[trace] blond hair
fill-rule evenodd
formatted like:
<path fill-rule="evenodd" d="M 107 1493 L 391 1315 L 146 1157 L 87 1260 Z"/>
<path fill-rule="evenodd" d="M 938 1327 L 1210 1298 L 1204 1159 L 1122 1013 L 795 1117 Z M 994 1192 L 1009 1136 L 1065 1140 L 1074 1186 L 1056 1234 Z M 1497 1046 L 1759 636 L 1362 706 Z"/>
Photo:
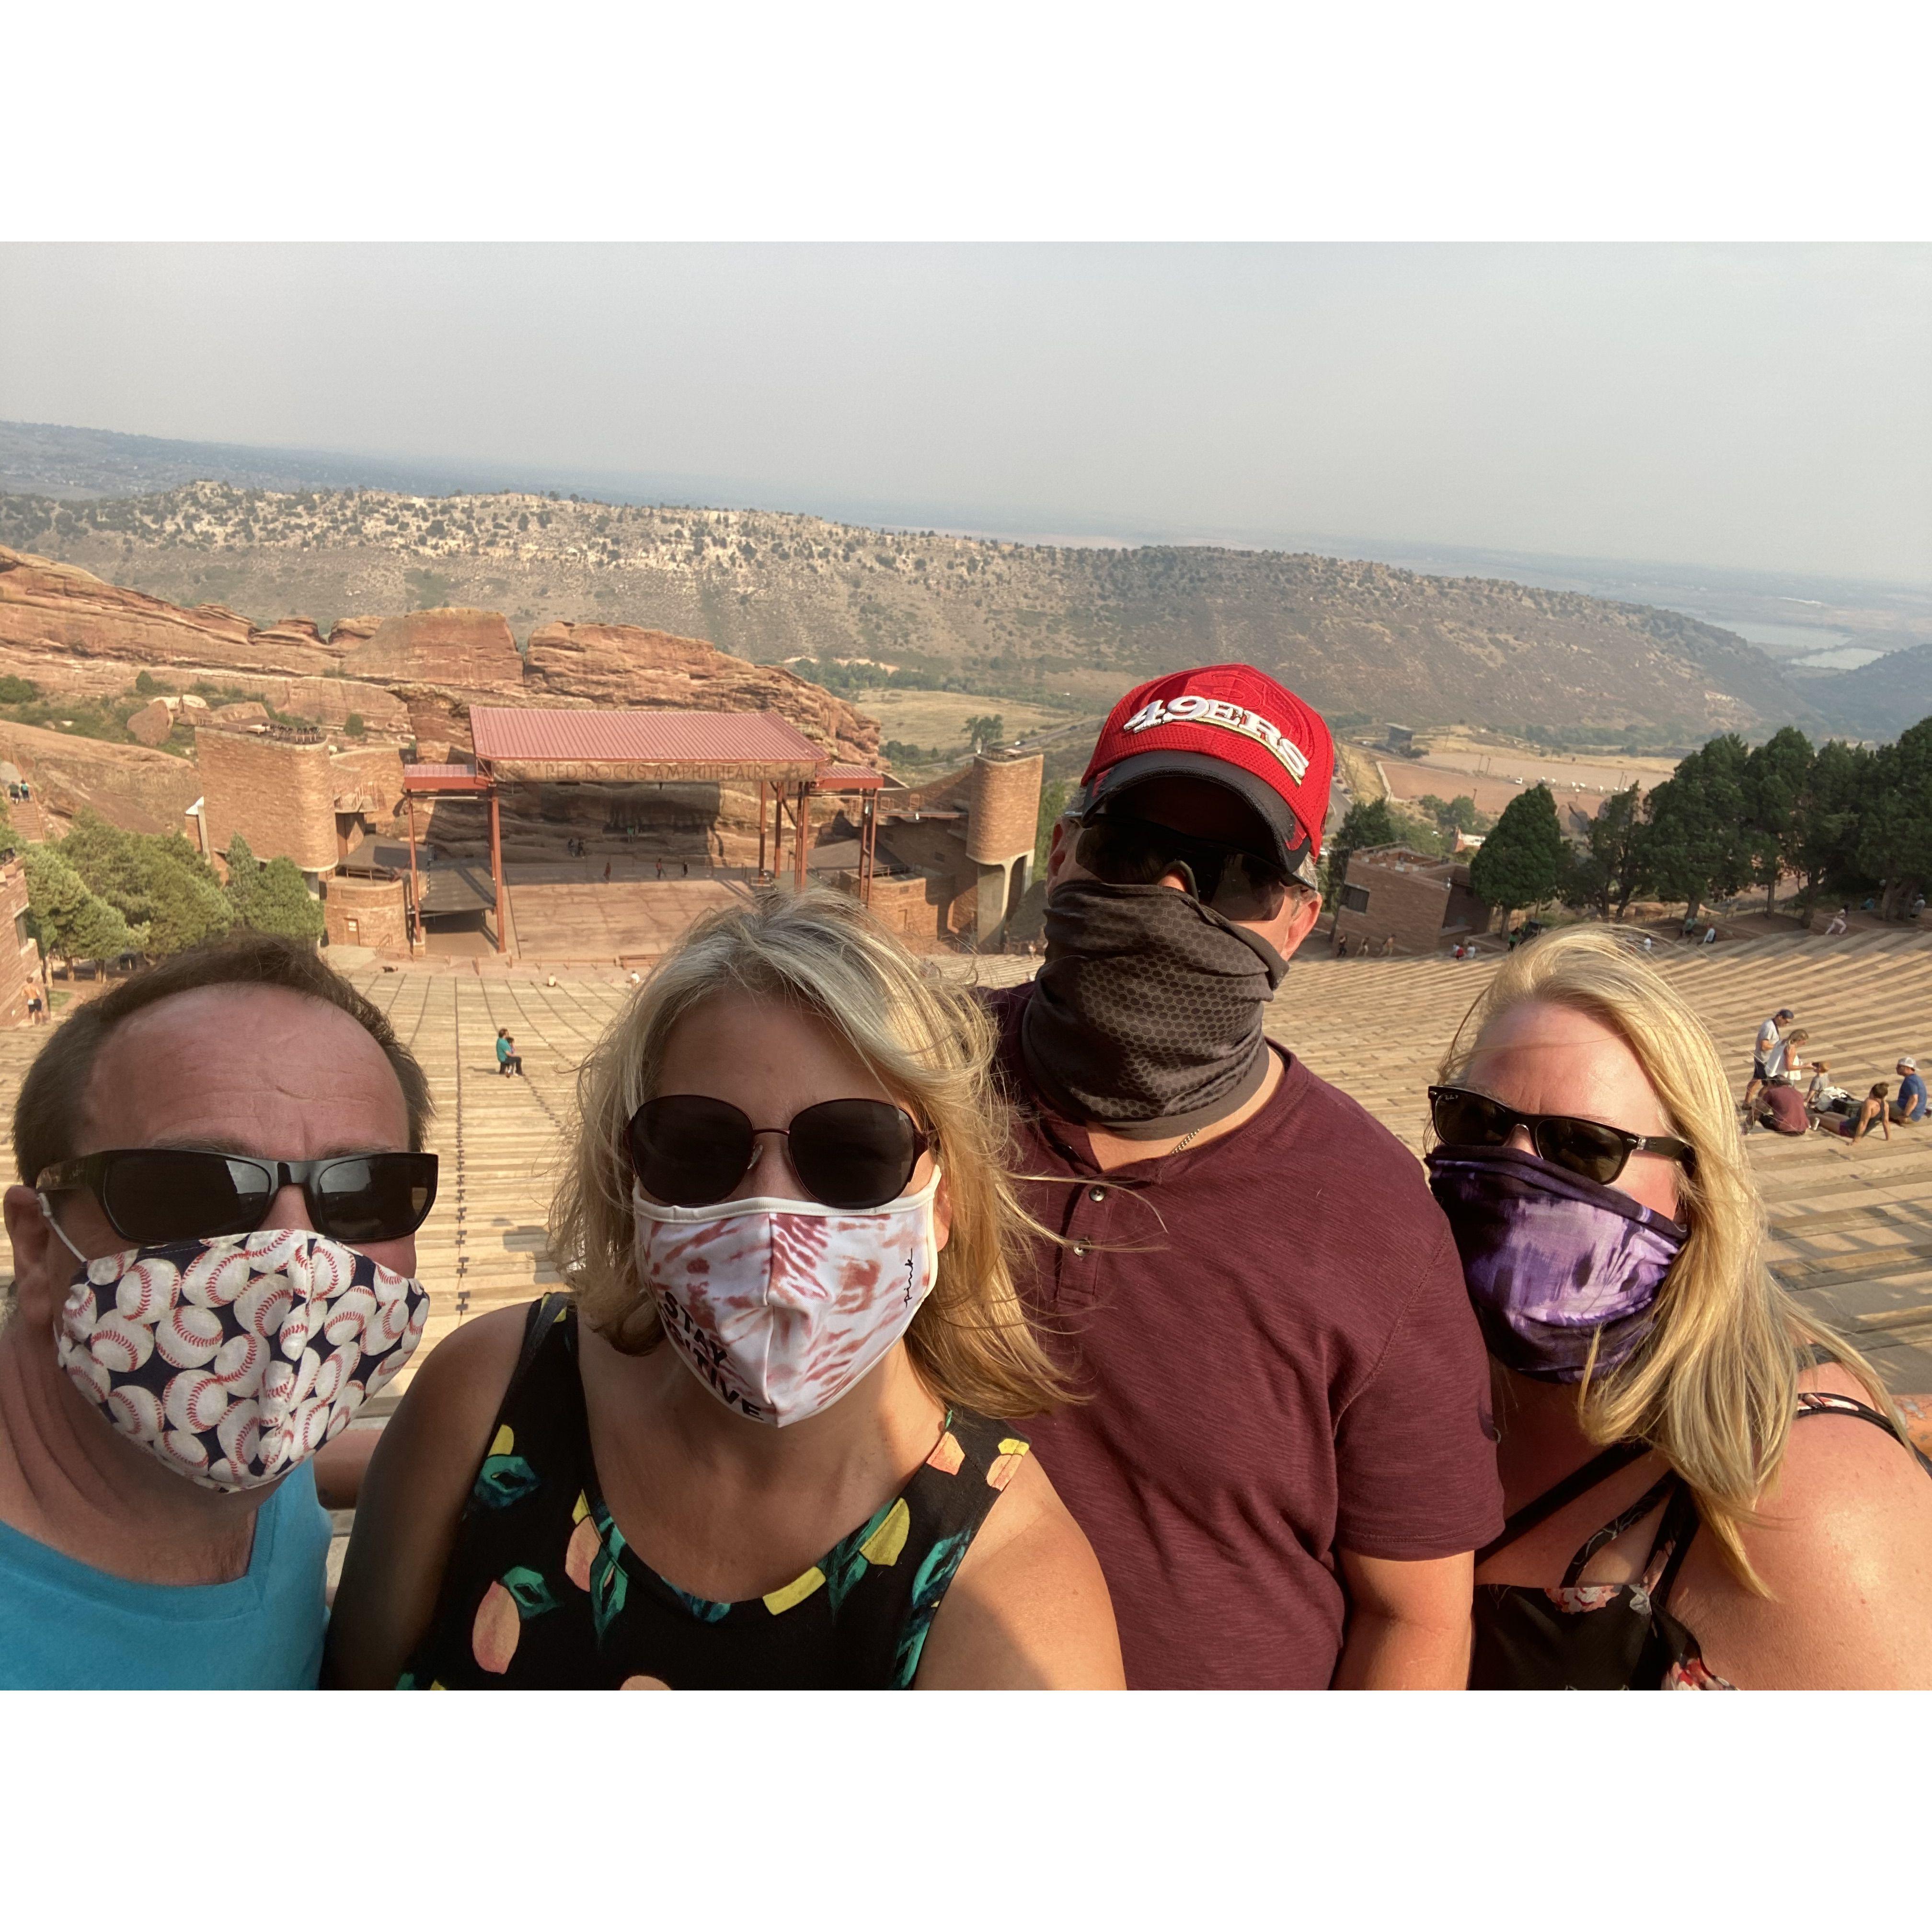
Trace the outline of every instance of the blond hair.
<path fill-rule="evenodd" d="M 1658 1451 L 1686 1482 L 1730 1567 L 1748 1588 L 1765 1594 L 1744 1550 L 1741 1533 L 1779 1469 L 1794 1417 L 1798 1377 L 1810 1364 L 1808 1344 L 1826 1349 L 1866 1387 L 1879 1409 L 1898 1420 L 1880 1378 L 1858 1352 L 1798 1306 L 1764 1264 L 1762 1202 L 1743 1152 L 1730 1088 L 1711 1036 L 1689 1005 L 1633 944 L 1600 926 L 1576 926 L 1544 934 L 1509 956 L 1469 1010 L 1442 1061 L 1438 1078 L 1450 1084 L 1462 1076 L 1484 1032 L 1506 1012 L 1532 1000 L 1574 1009 L 1610 1027 L 1630 1048 L 1664 1107 L 1670 1133 L 1690 1144 L 1693 1156 L 1678 1172 L 1678 1218 L 1689 1232 L 1658 1295 L 1654 1323 L 1642 1345 L 1622 1364 L 1596 1375 L 1594 1346 L 1578 1394 L 1578 1418 L 1587 1438 L 1599 1444 L 1640 1439 Z"/>
<path fill-rule="evenodd" d="M 582 1066 L 578 1080 L 578 1120 L 550 1220 L 550 1242 L 586 1318 L 626 1353 L 646 1352 L 661 1334 L 653 1297 L 636 1274 L 627 1125 L 635 1109 L 654 1094 L 669 1040 L 680 1022 L 706 1000 L 728 992 L 787 1004 L 830 1027 L 884 1089 L 934 1132 L 951 1212 L 950 1235 L 938 1258 L 935 1286 L 908 1329 L 907 1349 L 922 1382 L 938 1400 L 1002 1418 L 1035 1413 L 1068 1397 L 1066 1387 L 1027 1322 L 1013 1282 L 1015 1255 L 1036 1228 L 1021 1208 L 1002 1158 L 1010 1130 L 991 1071 L 995 1028 L 970 991 L 926 976 L 911 956 L 852 898 L 816 887 L 796 894 L 772 889 L 700 919 L 652 971 Z"/>

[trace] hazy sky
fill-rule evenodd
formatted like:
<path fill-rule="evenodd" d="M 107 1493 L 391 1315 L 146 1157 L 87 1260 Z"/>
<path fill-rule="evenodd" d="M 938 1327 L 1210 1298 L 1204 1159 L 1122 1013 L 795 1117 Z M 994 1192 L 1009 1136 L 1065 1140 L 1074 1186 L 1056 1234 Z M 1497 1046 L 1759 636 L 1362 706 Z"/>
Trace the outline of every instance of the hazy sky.
<path fill-rule="evenodd" d="M 164 436 L 658 478 L 701 500 L 1036 533 L 1377 539 L 1932 582 L 1932 247 L 1414 244 L 1411 245 L 32 245 L 0 246 L 0 416 Z"/>

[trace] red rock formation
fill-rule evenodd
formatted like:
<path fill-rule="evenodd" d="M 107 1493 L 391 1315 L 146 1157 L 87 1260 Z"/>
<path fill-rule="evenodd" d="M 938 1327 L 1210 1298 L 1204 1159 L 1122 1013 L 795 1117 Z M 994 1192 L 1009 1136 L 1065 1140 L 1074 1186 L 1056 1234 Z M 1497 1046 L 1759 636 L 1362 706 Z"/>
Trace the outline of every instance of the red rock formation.
<path fill-rule="evenodd" d="M 85 688 L 88 661 L 108 659 L 138 665 L 148 664 L 318 674 L 334 667 L 336 656 L 326 647 L 292 637 L 278 636 L 266 647 L 245 620 L 215 604 L 190 611 L 138 592 L 112 585 L 74 566 L 0 548 L 0 655 L 30 652 L 40 662 L 40 680 L 67 688 Z"/>
<path fill-rule="evenodd" d="M 386 620 L 378 614 L 339 618 L 332 627 L 328 637 L 329 646 L 340 651 L 352 650 L 374 636 Z"/>
<path fill-rule="evenodd" d="M 56 819 L 70 820 L 82 807 L 90 808 L 118 826 L 135 831 L 164 833 L 181 829 L 184 810 L 202 792 L 196 767 L 186 758 L 134 745 L 116 745 L 0 721 L 0 755 L 15 765 L 32 784 L 42 806 Z"/>
<path fill-rule="evenodd" d="M 625 708 L 776 710 L 819 746 L 842 760 L 869 764 L 876 760 L 880 727 L 838 698 L 783 669 L 754 664 L 700 640 L 629 626 L 552 622 L 531 633 L 524 664 L 525 690 L 533 698 L 569 698 Z"/>
<path fill-rule="evenodd" d="M 128 718 L 127 727 L 129 734 L 143 746 L 158 747 L 166 741 L 173 730 L 174 717 L 167 704 L 158 698 Z"/>
<path fill-rule="evenodd" d="M 382 682 L 420 682 L 464 688 L 517 690 L 523 682 L 523 665 L 506 620 L 498 612 L 454 608 L 414 612 L 386 620 L 373 636 L 346 653 L 340 667 L 350 676 Z"/>
<path fill-rule="evenodd" d="M 358 715 L 370 732 L 406 736 L 412 730 L 408 708 L 394 692 L 381 686 L 342 678 L 302 678 L 264 686 L 263 700 L 278 711 L 340 730 L 351 714 Z"/>

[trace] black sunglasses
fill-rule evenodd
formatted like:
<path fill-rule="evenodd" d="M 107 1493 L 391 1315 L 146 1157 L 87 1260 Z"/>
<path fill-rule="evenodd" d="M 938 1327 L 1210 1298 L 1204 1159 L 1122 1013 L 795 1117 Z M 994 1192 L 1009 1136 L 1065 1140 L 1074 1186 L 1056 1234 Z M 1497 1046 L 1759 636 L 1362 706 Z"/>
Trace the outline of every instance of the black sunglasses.
<path fill-rule="evenodd" d="M 1231 920 L 1253 922 L 1273 919 L 1281 910 L 1290 880 L 1282 868 L 1246 848 L 1184 833 L 1118 811 L 1097 812 L 1082 821 L 1074 856 L 1084 869 L 1107 884 L 1152 884 L 1171 872 L 1180 872 L 1194 898 Z"/>
<path fill-rule="evenodd" d="M 1433 1128 L 1440 1142 L 1448 1146 L 1498 1147 L 1504 1144 L 1519 1124 L 1526 1129 L 1539 1156 L 1592 1181 L 1606 1185 L 1618 1178 L 1632 1154 L 1641 1152 L 1663 1156 L 1690 1168 L 1694 1152 L 1688 1143 L 1672 1137 L 1638 1136 L 1599 1122 L 1573 1116 L 1524 1113 L 1486 1095 L 1454 1087 L 1431 1087 L 1428 1090 Z"/>
<path fill-rule="evenodd" d="M 705 1095 L 658 1096 L 641 1106 L 628 1123 L 627 1141 L 634 1172 L 644 1190 L 659 1202 L 683 1208 L 712 1205 L 732 1194 L 754 1162 L 758 1136 L 774 1132 L 786 1135 L 793 1168 L 812 1196 L 826 1207 L 853 1211 L 874 1209 L 902 1195 L 922 1154 L 934 1141 L 900 1108 L 885 1101 L 855 1099 L 827 1101 L 800 1110 L 787 1128 L 759 1128 L 736 1106 Z"/>
<path fill-rule="evenodd" d="M 428 1153 L 384 1152 L 299 1162 L 282 1162 L 194 1150 L 136 1149 L 100 1152 L 50 1166 L 38 1176 L 35 1187 L 46 1194 L 86 1189 L 94 1192 L 115 1232 L 136 1245 L 155 1245 L 253 1232 L 262 1226 L 282 1187 L 300 1186 L 315 1231 L 332 1239 L 353 1244 L 398 1240 L 414 1233 L 425 1220 L 436 1197 L 438 1156 Z"/>

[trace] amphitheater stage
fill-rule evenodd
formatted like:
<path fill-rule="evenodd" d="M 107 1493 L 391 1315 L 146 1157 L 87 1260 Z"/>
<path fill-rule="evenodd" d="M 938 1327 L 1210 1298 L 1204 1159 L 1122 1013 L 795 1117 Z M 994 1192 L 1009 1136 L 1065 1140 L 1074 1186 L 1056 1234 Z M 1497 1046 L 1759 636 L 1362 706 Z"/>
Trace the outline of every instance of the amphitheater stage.
<path fill-rule="evenodd" d="M 566 962 L 647 963 L 662 955 L 698 916 L 745 896 L 749 888 L 734 872 L 705 875 L 694 865 L 691 878 L 657 880 L 654 865 L 646 860 L 613 860 L 610 880 L 604 881 L 603 861 L 584 860 L 506 866 L 506 878 L 514 947 L 520 959 L 552 964 Z"/>

